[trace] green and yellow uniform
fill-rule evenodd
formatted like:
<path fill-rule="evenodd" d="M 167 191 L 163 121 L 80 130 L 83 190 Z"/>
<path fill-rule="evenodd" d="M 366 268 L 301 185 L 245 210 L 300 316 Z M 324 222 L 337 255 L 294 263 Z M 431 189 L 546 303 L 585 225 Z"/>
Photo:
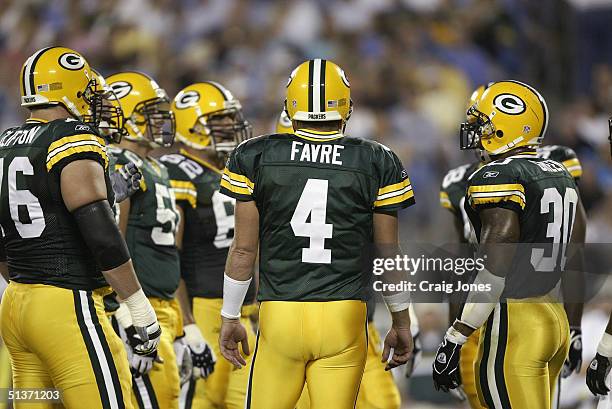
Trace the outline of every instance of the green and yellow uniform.
<path fill-rule="evenodd" d="M 506 280 L 506 284 L 501 300 L 482 329 L 476 368 L 477 387 L 481 402 L 488 407 L 525 407 L 541 409 L 550 407 L 558 377 L 569 348 L 569 326 L 563 306 L 550 293 L 558 286 L 565 261 L 565 246 L 569 241 L 579 197 L 574 179 L 565 167 L 558 162 L 539 157 L 536 152 L 526 152 L 491 162 L 469 177 L 465 204 L 466 212 L 473 226 L 476 238 L 480 237 L 479 210 L 494 207 L 508 209 L 518 214 L 520 226 L 519 246 Z"/>
<path fill-rule="evenodd" d="M 171 185 L 178 204 L 183 211 L 184 227 L 182 246 L 180 253 L 181 273 L 186 285 L 196 323 L 217 357 L 221 356 L 217 340 L 221 323 L 218 318 L 222 307 L 224 269 L 227 256 L 234 234 L 234 213 L 235 199 L 219 193 L 222 172 L 213 165 L 181 149 L 180 153 L 165 155 L 159 159 L 168 169 Z M 248 381 L 248 366 L 236 370 L 227 360 L 221 359 L 216 363 L 214 372 L 206 379 L 191 383 L 187 396 L 193 398 L 191 408 L 218 408 L 243 409 Z M 242 321 L 249 334 L 249 341 L 254 345 L 255 335 L 249 320 L 250 311 L 254 308 L 244 307 Z M 255 293 L 254 281 L 246 297 L 245 305 L 253 304 Z M 247 357 L 248 364 L 251 357 Z"/>
<path fill-rule="evenodd" d="M 459 226 L 463 226 L 463 241 L 475 243 L 476 239 L 473 229 L 464 206 L 469 177 L 482 166 L 482 162 L 478 161 L 473 163 L 460 166 L 449 171 L 443 180 L 440 190 L 440 205 L 453 213 Z M 477 409 L 484 408 L 477 394 L 474 366 L 477 356 L 480 331 L 478 329 L 468 338 L 468 342 L 462 347 L 460 368 L 464 390 L 472 408 Z M 538 157 L 554 160 L 564 165 L 577 182 L 583 172 L 581 165 L 574 151 L 567 147 L 556 145 L 538 147 L 537 151 Z"/>
<path fill-rule="evenodd" d="M 142 158 L 130 150 L 117 148 L 112 148 L 110 153 L 114 156 L 115 166 L 122 166 L 131 161 L 140 169 L 143 176 L 140 190 L 131 196 L 126 235 L 126 241 L 136 273 L 143 289 L 156 312 L 162 331 L 162 335 L 157 352 L 164 362 L 155 365 L 149 373 L 134 379 L 134 405 L 140 407 L 167 408 L 178 407 L 180 384 L 173 343 L 183 332 L 182 317 L 178 303 L 174 297 L 179 281 L 180 273 L 179 258 L 175 240 L 176 228 L 179 216 L 175 206 L 175 197 L 170 185 L 168 171 L 162 163 L 150 157 Z"/>
<path fill-rule="evenodd" d="M 0 137 L 0 218 L 11 281 L 2 298 L 1 323 L 2 337 L 9 351 L 13 368 L 13 385 L 17 388 L 60 388 L 63 394 L 63 404 L 68 407 L 108 408 L 112 407 L 129 408 L 130 376 L 125 349 L 103 313 L 102 296 L 110 290 L 83 239 L 76 223 L 62 200 L 60 178 L 62 168 L 74 161 L 91 159 L 107 169 L 108 163 L 105 142 L 89 125 L 70 119 L 47 122 L 30 119 L 22 126 L 6 130 Z M 110 203 L 114 200 L 108 177 L 106 183 Z"/>
<path fill-rule="evenodd" d="M 355 401 L 367 354 L 366 313 L 367 286 L 370 280 L 367 249 L 372 245 L 373 212 L 392 212 L 413 205 L 414 195 L 407 174 L 399 160 L 389 149 L 378 143 L 344 136 L 332 138 L 309 131 L 309 137 L 289 134 L 271 134 L 248 140 L 237 147 L 230 157 L 221 182 L 221 192 L 242 201 L 255 201 L 259 211 L 260 241 L 259 273 L 260 328 L 251 368 L 247 407 L 258 408 L 290 407 L 296 403 L 307 380 L 312 407 L 345 407 Z"/>

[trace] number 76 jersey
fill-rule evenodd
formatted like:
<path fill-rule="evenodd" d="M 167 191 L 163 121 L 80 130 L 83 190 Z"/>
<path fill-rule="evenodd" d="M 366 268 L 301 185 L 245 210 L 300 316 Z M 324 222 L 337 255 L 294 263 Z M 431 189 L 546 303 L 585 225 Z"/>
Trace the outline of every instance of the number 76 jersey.
<path fill-rule="evenodd" d="M 259 211 L 260 273 L 259 300 L 300 301 L 365 300 L 372 267 L 369 258 L 372 249 L 374 212 L 393 212 L 414 204 L 414 196 L 408 176 L 397 156 L 385 146 L 375 142 L 343 136 L 325 139 L 325 135 L 309 138 L 288 134 L 272 134 L 250 139 L 239 145 L 230 157 L 221 182 L 221 192 L 240 201 L 255 201 Z"/>

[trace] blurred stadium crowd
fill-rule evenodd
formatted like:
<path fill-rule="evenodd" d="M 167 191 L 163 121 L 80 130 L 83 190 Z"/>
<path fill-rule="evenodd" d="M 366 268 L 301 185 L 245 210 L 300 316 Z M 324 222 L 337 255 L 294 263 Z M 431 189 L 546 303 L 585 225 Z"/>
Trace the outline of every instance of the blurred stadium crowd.
<path fill-rule="evenodd" d="M 0 2 L 0 124 L 3 129 L 21 122 L 27 112 L 19 107 L 18 72 L 24 60 L 36 49 L 57 43 L 80 51 L 104 76 L 124 69 L 140 70 L 152 74 L 171 96 L 188 84 L 202 80 L 215 80 L 227 86 L 240 100 L 256 135 L 271 132 L 282 107 L 286 81 L 292 68 L 305 59 L 316 56 L 331 59 L 344 68 L 351 82 L 355 111 L 346 131 L 354 136 L 375 139 L 393 148 L 407 167 L 414 186 L 417 205 L 402 215 L 404 241 L 439 242 L 447 238 L 452 224 L 438 204 L 438 187 L 447 170 L 475 158 L 458 150 L 458 130 L 465 113 L 467 99 L 476 86 L 492 81 L 511 78 L 527 82 L 541 91 L 549 105 L 551 120 L 545 141 L 574 147 L 585 171 L 579 187 L 590 219 L 588 240 L 611 243 L 612 235 L 612 163 L 607 143 L 608 121 L 612 108 L 612 0 L 292 0 L 18 0 Z"/>

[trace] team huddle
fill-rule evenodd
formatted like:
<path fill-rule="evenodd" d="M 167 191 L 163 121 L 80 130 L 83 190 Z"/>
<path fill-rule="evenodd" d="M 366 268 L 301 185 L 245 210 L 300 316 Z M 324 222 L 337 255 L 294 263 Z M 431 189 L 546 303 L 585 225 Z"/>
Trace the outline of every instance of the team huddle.
<path fill-rule="evenodd" d="M 238 100 L 223 85 L 209 80 L 185 86 L 172 100 L 151 76 L 130 70 L 103 77 L 78 52 L 61 46 L 41 49 L 25 61 L 20 75 L 21 105 L 31 112 L 24 124 L 5 130 L 0 137 L 0 272 L 9 283 L 1 301 L 0 334 L 10 356 L 14 389 L 55 388 L 61 392 L 61 403 L 14 401 L 14 407 L 269 409 L 400 409 L 400 395 L 390 370 L 405 364 L 405 375 L 410 377 L 420 355 L 419 333 L 409 291 L 386 291 L 381 294 L 391 316 L 391 328 L 382 342 L 374 324 L 371 258 L 398 255 L 398 212 L 416 203 L 407 171 L 393 151 L 380 143 L 348 136 L 344 131 L 353 109 L 349 82 L 342 68 L 324 58 L 306 61 L 293 70 L 287 83 L 285 105 L 274 133 L 255 137 Z M 472 96 L 461 131 L 461 148 L 479 151 L 479 160 L 450 171 L 442 183 L 440 203 L 455 215 L 456 241 L 469 243 L 488 256 L 486 266 L 469 279 L 492 288 L 485 298 L 473 293 L 450 303 L 450 326 L 433 362 L 434 387 L 467 400 L 472 408 L 553 408 L 559 378 L 581 369 L 581 303 L 561 303 L 554 295 L 569 286 L 566 271 L 583 272 L 579 248 L 584 243 L 586 220 L 577 185 L 582 172 L 578 158 L 569 147 L 542 145 L 549 117 L 545 100 L 535 89 L 517 81 L 500 81 L 480 87 Z M 607 395 L 606 379 L 612 365 L 612 318 L 587 373 L 587 383 L 593 394 Z M 381 278 L 392 284 L 405 279 L 401 272 L 391 270 Z M 515 257 L 515 245 L 532 244 L 529 257 Z M 528 326 L 531 339 L 521 338 Z M 160 157 L 153 150 L 166 148 Z"/>

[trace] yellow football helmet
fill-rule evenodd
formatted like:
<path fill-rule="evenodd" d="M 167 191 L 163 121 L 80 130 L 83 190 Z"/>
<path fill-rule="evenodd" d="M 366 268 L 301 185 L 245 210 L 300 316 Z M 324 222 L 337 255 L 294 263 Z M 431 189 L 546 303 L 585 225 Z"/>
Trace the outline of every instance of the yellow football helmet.
<path fill-rule="evenodd" d="M 21 106 L 31 108 L 61 105 L 75 118 L 97 127 L 99 118 L 95 115 L 102 103 L 102 98 L 97 91 L 96 78 L 84 57 L 72 49 L 57 46 L 44 48 L 36 52 L 26 60 L 22 67 L 20 76 Z"/>
<path fill-rule="evenodd" d="M 287 115 L 286 111 L 282 111 L 280 116 L 276 124 L 276 132 L 277 134 L 288 133 L 290 134 L 294 132 L 292 124 L 292 122 Z"/>
<path fill-rule="evenodd" d="M 229 153 L 241 142 L 251 137 L 252 133 L 252 126 L 244 118 L 240 102 L 222 85 L 212 81 L 192 84 L 181 90 L 172 101 L 171 109 L 176 119 L 177 125 L 177 138 L 185 144 L 196 149 L 212 148 L 218 152 Z"/>
<path fill-rule="evenodd" d="M 483 149 L 489 154 L 495 156 L 523 146 L 537 146 L 541 144 L 547 128 L 549 113 L 543 97 L 534 88 L 521 82 L 508 80 L 493 83 L 486 89 L 478 100 L 468 110 L 467 114 L 468 120 L 461 125 L 460 136 L 460 149 Z"/>
<path fill-rule="evenodd" d="M 285 108 L 288 118 L 292 121 L 341 121 L 343 128 L 350 117 L 352 110 L 352 101 L 350 97 L 350 84 L 343 70 L 333 62 L 322 59 L 314 59 L 303 63 L 293 70 L 286 87 L 287 91 L 285 103 Z"/>
<path fill-rule="evenodd" d="M 113 92 L 112 101 L 114 105 L 120 105 L 125 117 L 126 139 L 139 142 L 146 142 L 165 147 L 172 146 L 175 134 L 175 121 L 174 116 L 169 106 L 170 102 L 166 93 L 150 76 L 139 72 L 122 72 L 107 77 L 106 81 Z"/>
<path fill-rule="evenodd" d="M 91 122 L 87 119 L 89 116 L 99 118 L 98 130 L 100 131 L 100 134 L 113 143 L 119 143 L 123 135 L 127 132 L 124 127 L 124 116 L 121 107 L 117 104 L 113 104 L 112 100 L 116 100 L 114 93 L 107 83 L 102 75 L 94 69 L 91 69 L 96 80 L 95 87 L 96 93 L 102 97 L 102 104 L 99 106 L 94 106 L 92 114 L 85 116 L 85 122 Z"/>

